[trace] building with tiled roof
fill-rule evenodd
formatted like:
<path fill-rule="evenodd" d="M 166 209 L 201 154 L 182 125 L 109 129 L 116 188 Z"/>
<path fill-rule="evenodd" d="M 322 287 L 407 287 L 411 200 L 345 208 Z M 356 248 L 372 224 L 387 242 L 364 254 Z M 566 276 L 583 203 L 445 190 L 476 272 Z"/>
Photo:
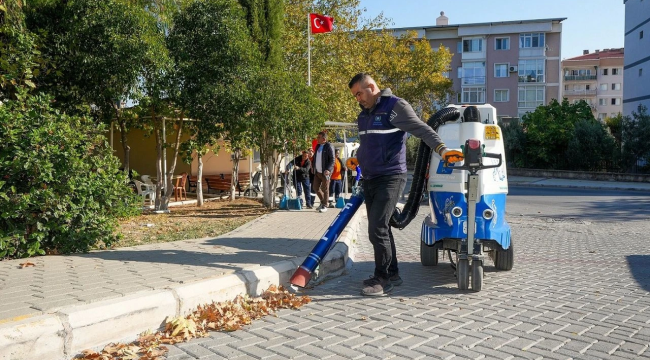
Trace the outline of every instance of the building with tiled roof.
<path fill-rule="evenodd" d="M 482 104 L 489 103 L 495 107 L 499 118 L 519 117 L 524 113 L 534 111 L 536 107 L 548 104 L 551 100 L 560 98 L 560 59 L 562 23 L 566 18 L 535 19 L 481 23 L 449 24 L 449 19 L 441 11 L 441 16 L 436 19 L 436 25 L 390 29 L 397 37 L 408 31 L 416 31 L 418 36 L 426 38 L 434 50 L 444 45 L 453 55 L 448 77 L 453 80 L 453 90 L 457 95 L 447 100 L 450 103 L 463 104 Z"/>
<path fill-rule="evenodd" d="M 563 78 L 563 86 L 562 97 L 573 103 L 583 100 L 590 104 L 596 117 L 603 120 L 607 117 L 615 116 L 623 111 L 622 103 L 623 99 L 623 82 L 624 52 L 623 48 L 596 50 L 590 54 L 589 50 L 584 50 L 582 55 L 568 59 L 562 60 Z"/>

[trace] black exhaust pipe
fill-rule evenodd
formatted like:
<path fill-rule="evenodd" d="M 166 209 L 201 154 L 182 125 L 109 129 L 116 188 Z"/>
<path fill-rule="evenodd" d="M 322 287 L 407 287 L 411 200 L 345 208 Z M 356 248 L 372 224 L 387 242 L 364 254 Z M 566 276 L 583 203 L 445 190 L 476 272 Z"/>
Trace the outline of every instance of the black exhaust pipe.
<path fill-rule="evenodd" d="M 431 153 L 431 149 L 424 141 L 420 141 L 418 148 L 414 173 L 408 199 L 403 209 L 396 208 L 393 213 L 389 222 L 390 226 L 397 228 L 401 230 L 406 227 L 417 214 L 419 209 L 419 204 L 422 198 L 426 175 L 427 167 L 430 162 Z M 457 108 L 449 107 L 439 111 L 430 117 L 427 123 L 434 131 L 438 130 L 439 126 L 447 122 L 457 120 L 460 116 L 460 112 Z"/>

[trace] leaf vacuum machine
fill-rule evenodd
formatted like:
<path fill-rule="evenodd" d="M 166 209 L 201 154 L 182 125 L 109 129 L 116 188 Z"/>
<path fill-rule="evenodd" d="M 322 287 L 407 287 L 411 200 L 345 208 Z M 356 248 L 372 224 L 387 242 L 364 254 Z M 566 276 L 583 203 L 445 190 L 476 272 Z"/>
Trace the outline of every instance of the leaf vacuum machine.
<path fill-rule="evenodd" d="M 510 270 L 513 266 L 513 247 L 511 241 L 510 228 L 505 219 L 506 196 L 508 192 L 507 173 L 503 159 L 504 147 L 501 129 L 496 124 L 496 110 L 490 104 L 474 106 L 451 105 L 435 113 L 427 122 L 439 135 L 449 149 L 461 149 L 464 161 L 453 163 L 436 155 L 432 156 L 432 149 L 421 140 L 418 147 L 416 163 L 408 199 L 403 208 L 396 208 L 390 220 L 390 226 L 401 229 L 405 228 L 417 214 L 425 191 L 429 196 L 429 213 L 423 221 L 420 239 L 420 251 L 421 263 L 425 266 L 437 266 L 440 251 L 446 251 L 456 270 L 458 289 L 465 290 L 471 288 L 475 291 L 480 291 L 483 283 L 483 265 L 487 254 L 492 259 L 499 270 Z M 351 197 L 311 252 L 289 280 L 292 285 L 305 287 L 319 264 L 335 243 L 344 228 L 363 202 L 362 186 L 355 186 Z M 348 163 L 348 167 L 358 165 Z"/>

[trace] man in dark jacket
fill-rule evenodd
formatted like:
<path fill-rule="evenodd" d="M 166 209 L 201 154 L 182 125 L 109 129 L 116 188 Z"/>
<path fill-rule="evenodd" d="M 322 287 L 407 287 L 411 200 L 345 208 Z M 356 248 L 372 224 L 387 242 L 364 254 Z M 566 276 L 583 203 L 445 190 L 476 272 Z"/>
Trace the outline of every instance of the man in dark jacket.
<path fill-rule="evenodd" d="M 332 173 L 334 165 L 334 150 L 330 143 L 327 140 L 327 132 L 320 132 L 317 137 L 318 143 L 315 149 L 314 158 L 312 166 L 314 174 L 314 182 L 313 186 L 320 201 L 319 212 L 326 212 L 329 196 L 329 185 L 330 177 Z"/>
<path fill-rule="evenodd" d="M 311 162 L 309 159 L 309 155 L 307 150 L 303 150 L 301 156 L 296 157 L 290 164 L 294 166 L 295 174 L 295 185 L 297 192 L 297 197 L 300 198 L 301 204 L 303 203 L 301 196 L 304 189 L 306 203 L 306 207 L 310 209 L 313 208 L 312 200 L 310 194 L 311 189 L 310 178 L 309 174 L 311 170 Z"/>
<path fill-rule="evenodd" d="M 361 295 L 376 296 L 384 296 L 396 285 L 400 285 L 402 281 L 398 271 L 395 245 L 389 221 L 406 183 L 406 149 L 405 144 L 407 131 L 421 139 L 442 158 L 451 151 L 456 155 L 461 152 L 448 149 L 435 131 L 417 116 L 409 103 L 393 95 L 390 89 L 380 90 L 376 83 L 368 74 L 360 73 L 353 77 L 349 84 L 350 91 L 362 108 L 357 120 L 359 131 L 360 147 L 357 152 L 357 158 L 364 178 L 363 193 L 367 210 L 369 239 L 373 246 L 375 259 L 375 270 L 372 277 L 364 281 Z"/>

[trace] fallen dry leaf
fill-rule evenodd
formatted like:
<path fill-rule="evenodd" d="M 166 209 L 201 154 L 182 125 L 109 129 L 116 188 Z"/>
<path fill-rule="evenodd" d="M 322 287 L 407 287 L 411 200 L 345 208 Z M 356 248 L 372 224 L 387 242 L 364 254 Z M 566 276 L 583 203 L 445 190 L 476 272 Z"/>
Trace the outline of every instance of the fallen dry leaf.
<path fill-rule="evenodd" d="M 208 331 L 236 331 L 249 324 L 254 320 L 269 315 L 274 315 L 279 308 L 298 308 L 312 301 L 310 297 L 304 296 L 298 297 L 282 287 L 272 286 L 264 292 L 260 298 L 252 298 L 247 295 L 240 295 L 231 301 L 199 305 L 195 311 L 185 317 L 167 318 L 165 322 L 164 330 L 155 333 L 145 332 L 134 342 L 130 344 L 109 344 L 99 353 L 89 350 L 85 350 L 80 359 L 117 360 L 162 360 L 168 350 L 163 344 L 173 344 L 187 341 L 193 338 L 208 336 Z"/>
<path fill-rule="evenodd" d="M 25 262 L 18 265 L 22 266 L 20 267 L 23 268 L 29 267 L 33 267 L 36 265 L 33 263 L 29 262 Z"/>

